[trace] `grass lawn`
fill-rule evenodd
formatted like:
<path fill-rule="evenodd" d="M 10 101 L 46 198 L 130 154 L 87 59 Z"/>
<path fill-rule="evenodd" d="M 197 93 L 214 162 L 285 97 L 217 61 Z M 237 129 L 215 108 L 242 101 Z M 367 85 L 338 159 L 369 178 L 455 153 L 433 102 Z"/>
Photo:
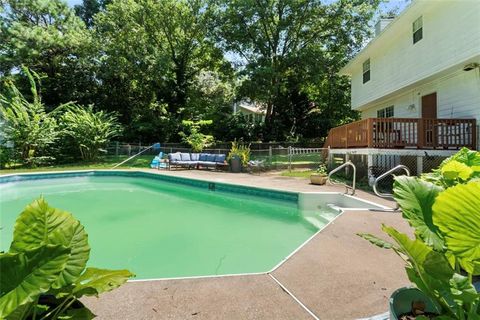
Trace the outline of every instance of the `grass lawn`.
<path fill-rule="evenodd" d="M 60 171 L 71 170 L 105 169 L 110 169 L 116 164 L 122 161 L 127 159 L 129 157 L 123 156 L 112 156 L 103 158 L 96 162 L 82 162 L 66 164 L 60 164 L 49 166 L 45 166 L 33 168 L 23 167 L 18 167 L 14 169 L 4 169 L 0 170 L 0 174 L 6 174 L 26 172 Z M 118 167 L 122 169 L 137 168 L 149 168 L 149 165 L 154 156 L 152 155 L 141 155 Z"/>
<path fill-rule="evenodd" d="M 292 163 L 299 164 L 318 164 L 323 161 L 323 159 L 320 154 L 316 153 L 317 154 L 301 154 L 292 156 Z M 288 155 L 274 155 L 270 158 L 266 155 L 258 155 L 252 154 L 252 160 L 265 160 L 266 162 L 270 162 L 270 160 L 273 165 L 277 164 L 281 164 L 285 165 L 289 163 L 289 159 Z"/>

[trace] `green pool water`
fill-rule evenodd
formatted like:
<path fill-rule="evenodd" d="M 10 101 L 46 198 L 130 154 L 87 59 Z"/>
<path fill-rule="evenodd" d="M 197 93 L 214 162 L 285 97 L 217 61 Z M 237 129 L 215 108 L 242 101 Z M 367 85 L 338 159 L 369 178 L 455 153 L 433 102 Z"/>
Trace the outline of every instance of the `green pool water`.
<path fill-rule="evenodd" d="M 314 226 L 305 220 L 295 203 L 286 201 L 215 191 L 140 177 L 90 176 L 82 177 L 47 179 L 5 183 L 0 184 L 0 249 L 8 250 L 16 217 L 28 203 L 42 194 L 52 206 L 72 212 L 84 225 L 89 235 L 91 250 L 89 265 L 104 268 L 127 268 L 136 274 L 138 279 L 163 278 L 265 272 L 274 267 L 317 231 L 319 227 L 318 223 Z"/>

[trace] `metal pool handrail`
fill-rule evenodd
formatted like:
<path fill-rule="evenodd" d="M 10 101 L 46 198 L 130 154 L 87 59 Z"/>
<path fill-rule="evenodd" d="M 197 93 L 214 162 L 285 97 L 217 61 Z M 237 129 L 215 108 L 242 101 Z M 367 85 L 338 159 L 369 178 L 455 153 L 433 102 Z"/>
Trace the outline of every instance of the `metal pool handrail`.
<path fill-rule="evenodd" d="M 331 171 L 328 175 L 327 181 L 331 184 L 334 185 L 344 185 L 346 189 L 345 194 L 348 194 L 349 189 L 353 190 L 352 191 L 351 195 L 355 195 L 356 185 L 356 167 L 350 160 Z M 345 183 L 338 183 L 332 182 L 331 177 L 333 174 L 348 166 L 351 166 L 353 169 L 353 177 L 352 186 L 350 186 Z"/>
<path fill-rule="evenodd" d="M 405 171 L 407 176 L 410 176 L 410 170 L 404 165 L 398 165 L 393 168 L 387 171 L 375 179 L 373 185 L 373 190 L 376 195 L 383 198 L 392 198 L 393 200 L 393 194 L 387 193 L 383 193 L 379 191 L 378 192 L 377 186 L 379 181 L 385 178 L 394 172 L 399 170 L 403 170 Z M 396 203 L 396 207 L 391 211 L 396 211 L 400 208 L 399 207 L 398 203 Z"/>

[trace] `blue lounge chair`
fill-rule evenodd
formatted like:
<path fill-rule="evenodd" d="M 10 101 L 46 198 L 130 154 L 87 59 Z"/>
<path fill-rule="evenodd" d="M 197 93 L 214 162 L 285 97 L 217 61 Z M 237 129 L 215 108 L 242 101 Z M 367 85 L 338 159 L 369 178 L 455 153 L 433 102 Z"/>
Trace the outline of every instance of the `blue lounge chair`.
<path fill-rule="evenodd" d="M 161 152 L 156 156 L 154 157 L 150 164 L 151 169 L 152 168 L 159 169 L 163 168 L 164 169 L 168 168 L 167 167 L 167 163 L 163 161 L 162 160 L 163 156 L 163 152 Z"/>

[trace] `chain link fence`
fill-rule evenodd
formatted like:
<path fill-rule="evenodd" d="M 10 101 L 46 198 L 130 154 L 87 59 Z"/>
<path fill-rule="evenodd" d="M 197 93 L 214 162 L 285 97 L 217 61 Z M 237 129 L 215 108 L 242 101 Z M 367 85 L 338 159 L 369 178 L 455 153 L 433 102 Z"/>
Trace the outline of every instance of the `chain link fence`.
<path fill-rule="evenodd" d="M 430 150 L 386 149 L 366 150 L 356 149 L 350 151 L 322 148 L 318 148 L 318 144 L 299 144 L 282 142 L 284 143 L 253 143 L 249 146 L 251 150 L 250 159 L 259 163 L 259 169 L 264 171 L 273 170 L 315 170 L 321 164 L 326 164 L 330 171 L 349 160 L 355 164 L 357 175 L 357 186 L 362 189 L 372 191 L 371 187 L 375 178 L 398 165 L 405 165 L 410 171 L 411 175 L 417 175 L 428 172 L 438 167 L 442 161 L 457 150 Z M 180 143 L 162 143 L 160 150 L 156 150 L 149 145 L 144 145 L 140 143 L 127 143 L 113 142 L 106 149 L 107 157 L 113 163 L 119 163 L 140 152 L 142 154 L 127 162 L 124 166 L 137 167 L 149 167 L 150 162 L 161 150 L 165 157 L 168 153 L 181 152 L 191 152 L 191 149 Z M 206 149 L 201 152 L 207 153 L 228 155 L 231 144 L 227 143 L 222 143 Z M 348 167 L 334 175 L 336 180 L 348 183 L 352 180 L 352 170 Z M 378 186 L 382 192 L 391 192 L 394 177 L 390 176 L 382 180 Z"/>
<path fill-rule="evenodd" d="M 258 163 L 258 167 L 262 170 L 280 170 L 313 169 L 317 168 L 320 164 L 325 163 L 328 155 L 328 149 L 324 148 L 318 148 L 318 144 L 278 142 L 280 143 L 254 143 L 250 144 L 250 160 Z M 131 143 L 111 142 L 106 149 L 106 157 L 110 163 L 119 163 L 141 152 L 141 154 L 126 162 L 124 166 L 137 167 L 148 167 L 152 158 L 162 152 L 165 157 L 168 153 L 183 152 L 192 152 L 192 150 L 184 145 L 179 143 L 162 143 L 160 149 L 154 149 L 151 145 L 147 145 L 140 143 Z M 203 150 L 202 153 L 219 154 L 229 155 L 231 143 L 222 143 Z"/>
<path fill-rule="evenodd" d="M 370 190 L 376 177 L 399 165 L 404 165 L 409 169 L 411 176 L 429 172 L 438 167 L 443 160 L 456 152 L 456 150 L 431 151 L 427 150 L 383 149 L 364 154 L 358 153 L 358 149 L 354 152 L 341 152 L 331 149 L 328 162 L 329 170 L 334 169 L 346 161 L 350 160 L 355 164 L 357 171 L 357 183 L 359 188 Z M 378 189 L 384 192 L 391 192 L 393 184 L 393 176 L 389 176 L 379 182 Z M 352 176 L 352 172 L 347 169 L 345 172 L 341 173 L 340 177 L 351 182 Z M 401 170 L 396 174 L 404 174 Z"/>

